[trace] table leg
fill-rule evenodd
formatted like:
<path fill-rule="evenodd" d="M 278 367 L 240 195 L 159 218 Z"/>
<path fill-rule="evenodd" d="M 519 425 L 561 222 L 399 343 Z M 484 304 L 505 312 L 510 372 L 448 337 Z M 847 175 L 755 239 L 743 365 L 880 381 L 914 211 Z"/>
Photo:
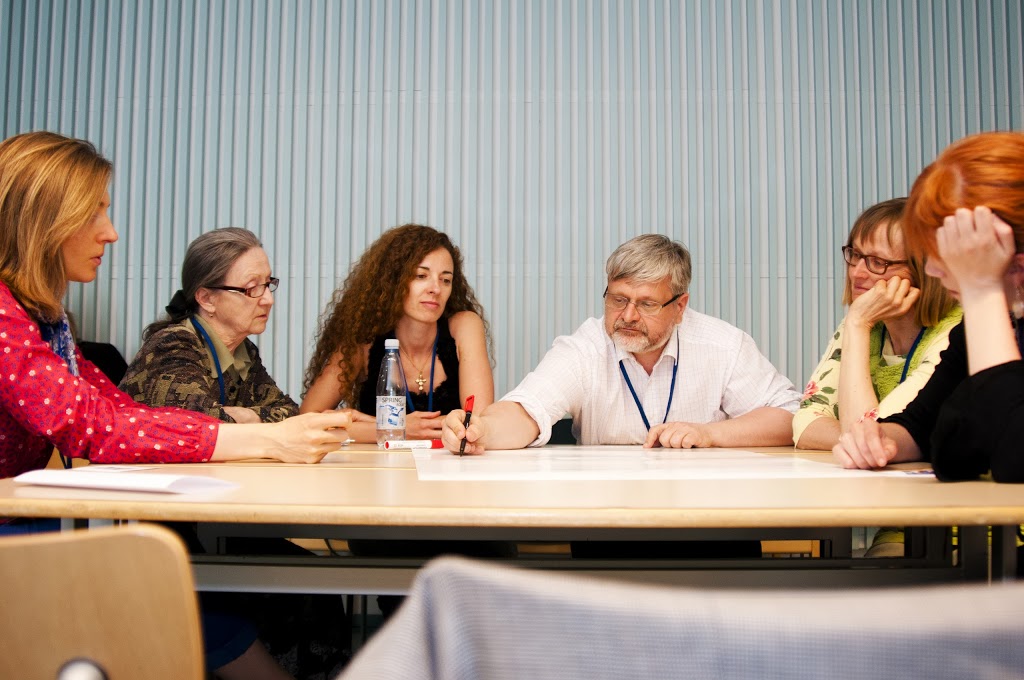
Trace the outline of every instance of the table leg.
<path fill-rule="evenodd" d="M 1017 572 L 1017 555 L 1016 540 L 1018 527 L 1012 525 L 992 526 L 991 569 L 991 582 L 1016 580 Z"/>

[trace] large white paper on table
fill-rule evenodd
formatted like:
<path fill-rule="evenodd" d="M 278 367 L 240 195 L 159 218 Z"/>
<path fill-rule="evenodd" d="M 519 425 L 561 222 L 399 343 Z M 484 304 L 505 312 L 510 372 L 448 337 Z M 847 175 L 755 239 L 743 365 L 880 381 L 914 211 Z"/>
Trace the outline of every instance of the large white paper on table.
<path fill-rule="evenodd" d="M 831 462 L 817 462 L 788 455 L 766 454 L 734 449 L 645 449 L 634 446 L 569 446 L 519 450 L 494 450 L 478 456 L 458 456 L 446 451 L 418 450 L 413 452 L 419 480 L 663 480 L 817 478 L 867 476 L 892 473 L 843 469 Z M 908 472 L 899 471 L 894 474 L 904 475 Z"/>
<path fill-rule="evenodd" d="M 64 487 L 183 494 L 223 490 L 239 487 L 236 483 L 211 477 L 157 473 L 141 474 L 152 467 L 108 465 L 91 465 L 85 467 L 66 469 L 48 469 L 26 472 L 14 478 L 14 482 L 27 484 Z"/>

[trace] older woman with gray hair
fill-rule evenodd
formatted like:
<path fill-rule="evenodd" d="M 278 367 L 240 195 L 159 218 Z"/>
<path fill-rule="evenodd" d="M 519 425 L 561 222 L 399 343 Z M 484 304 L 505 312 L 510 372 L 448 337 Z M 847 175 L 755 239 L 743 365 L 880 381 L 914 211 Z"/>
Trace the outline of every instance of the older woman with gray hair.
<path fill-rule="evenodd" d="M 189 244 L 182 267 L 182 287 L 167 306 L 168 317 L 150 324 L 143 333 L 144 344 L 130 365 L 120 387 L 137 401 L 153 406 L 173 406 L 198 411 L 227 422 L 276 422 L 298 414 L 298 405 L 278 387 L 265 368 L 256 346 L 247 336 L 261 334 L 266 329 L 279 280 L 272 276 L 269 259 L 256 235 L 245 229 L 230 227 L 204 233 Z"/>
<path fill-rule="evenodd" d="M 248 336 L 265 332 L 279 280 L 273 276 L 269 259 L 256 235 L 245 229 L 230 227 L 203 233 L 188 246 L 182 266 L 181 285 L 166 308 L 168 316 L 149 325 L 143 332 L 143 343 L 121 383 L 121 389 L 138 401 L 151 406 L 174 406 L 203 413 L 226 422 L 252 423 L 281 421 L 298 414 L 298 405 L 278 387 L 262 363 L 258 349 Z M 290 672 L 302 677 L 332 669 L 343 656 L 341 639 L 332 640 L 323 636 L 344 614 L 342 602 L 336 598 L 280 595 L 254 603 L 243 597 L 220 605 L 250 611 L 249 615 L 275 644 L 270 649 Z M 308 554 L 302 549 L 280 538 L 228 538 L 228 552 L 275 554 Z M 189 527 L 176 527 L 197 551 Z M 301 624 L 288 623 L 301 610 L 307 612 Z"/>

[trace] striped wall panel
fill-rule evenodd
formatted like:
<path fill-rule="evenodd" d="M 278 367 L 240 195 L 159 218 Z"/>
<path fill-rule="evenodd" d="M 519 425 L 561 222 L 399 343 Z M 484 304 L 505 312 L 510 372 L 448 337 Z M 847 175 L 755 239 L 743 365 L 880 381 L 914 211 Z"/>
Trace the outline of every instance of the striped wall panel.
<path fill-rule="evenodd" d="M 662 232 L 686 242 L 694 256 L 693 306 L 744 327 L 792 381 L 802 385 L 842 312 L 840 246 L 854 217 L 869 203 L 906 192 L 918 171 L 950 141 L 975 131 L 1024 127 L 1024 20 L 1019 0 L 826 1 L 424 1 L 228 0 L 200 1 L 0 0 L 0 134 L 45 128 L 92 140 L 115 162 L 113 219 L 121 234 L 94 285 L 71 289 L 67 301 L 87 338 L 112 341 L 129 357 L 138 349 L 141 328 L 159 315 L 175 288 L 186 243 L 205 230 L 235 224 L 260 233 L 282 282 L 270 328 L 257 340 L 275 378 L 297 397 L 319 313 L 355 258 L 384 228 L 413 220 L 447 230 L 464 251 L 471 280 L 487 311 L 495 339 L 497 391 L 509 389 L 537 362 L 553 338 L 601 311 L 604 260 L 616 244 L 640 232 Z"/>

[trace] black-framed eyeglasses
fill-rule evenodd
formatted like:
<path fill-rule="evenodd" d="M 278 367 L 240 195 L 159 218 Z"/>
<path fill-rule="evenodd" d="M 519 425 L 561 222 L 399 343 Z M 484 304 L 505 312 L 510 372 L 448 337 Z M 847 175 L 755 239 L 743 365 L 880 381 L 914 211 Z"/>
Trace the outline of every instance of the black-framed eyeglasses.
<path fill-rule="evenodd" d="M 622 311 L 632 302 L 635 308 L 640 315 L 649 317 L 656 316 L 661 310 L 681 297 L 683 293 L 677 294 L 667 301 L 663 303 L 645 299 L 637 300 L 632 300 L 627 297 L 619 295 L 609 295 L 607 286 L 603 294 L 603 296 L 606 308 L 616 311 Z"/>
<path fill-rule="evenodd" d="M 215 290 L 221 290 L 239 293 L 251 298 L 260 298 L 268 290 L 272 293 L 276 291 L 281 281 L 277 278 L 270 278 L 266 283 L 258 284 L 246 288 L 229 286 L 206 286 L 207 288 Z"/>
<path fill-rule="evenodd" d="M 862 253 L 851 246 L 843 246 L 842 251 L 845 262 L 852 267 L 856 266 L 862 259 L 868 271 L 877 275 L 883 275 L 891 265 L 907 264 L 909 260 L 888 260 L 872 255 Z"/>

